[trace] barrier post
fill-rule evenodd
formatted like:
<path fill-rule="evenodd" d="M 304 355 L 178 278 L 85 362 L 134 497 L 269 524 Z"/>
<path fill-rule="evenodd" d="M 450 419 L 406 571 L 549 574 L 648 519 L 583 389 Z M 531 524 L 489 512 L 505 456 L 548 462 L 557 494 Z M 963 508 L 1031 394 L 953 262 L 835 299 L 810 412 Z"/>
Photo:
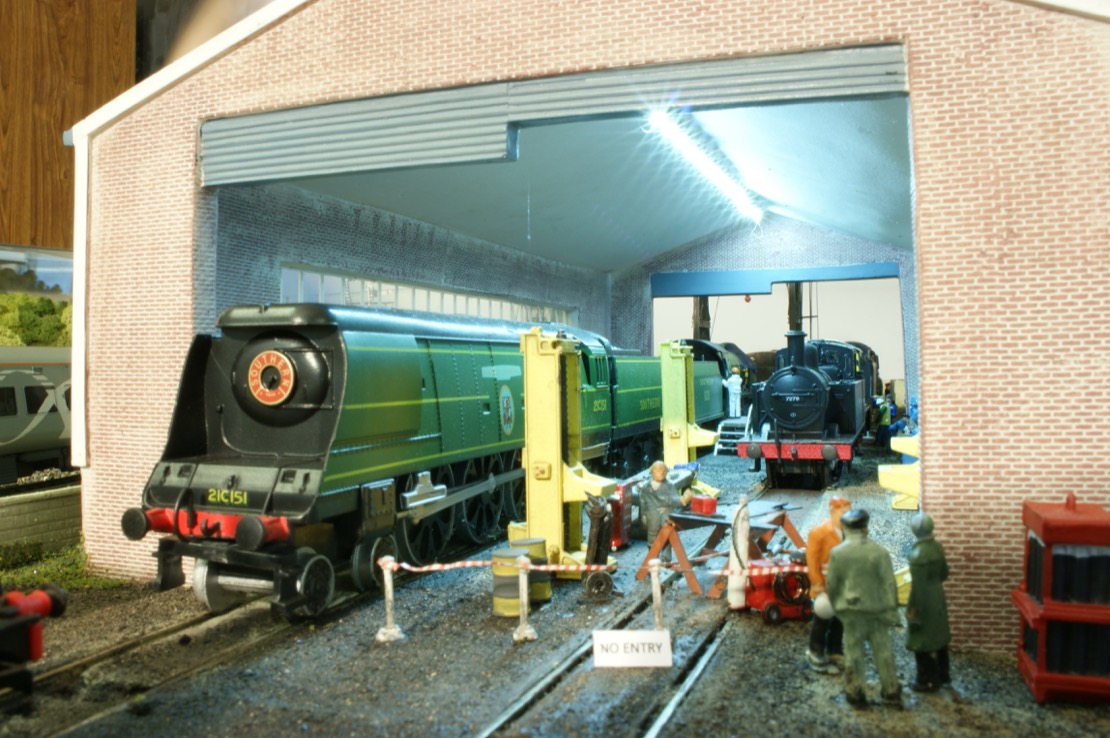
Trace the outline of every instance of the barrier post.
<path fill-rule="evenodd" d="M 659 631 L 665 630 L 662 605 L 662 593 L 659 573 L 661 565 L 661 561 L 657 558 L 653 558 L 648 562 L 652 583 L 653 605 L 655 621 L 655 629 Z"/>
<path fill-rule="evenodd" d="M 513 634 L 513 643 L 519 643 L 525 641 L 533 641 L 537 639 L 537 633 L 527 622 L 529 607 L 529 582 L 528 577 L 531 561 L 527 555 L 520 555 L 516 561 L 519 571 L 520 624 Z"/>
<path fill-rule="evenodd" d="M 395 564 L 395 559 L 389 555 L 378 560 L 377 564 L 381 567 L 383 574 L 383 586 L 385 599 L 386 625 L 379 629 L 375 637 L 375 642 L 384 643 L 403 640 L 405 636 L 401 630 L 394 622 L 394 607 L 393 576 Z"/>
<path fill-rule="evenodd" d="M 747 608 L 746 598 L 748 582 L 750 526 L 747 495 L 742 495 L 732 525 L 727 584 L 727 599 L 731 610 L 742 610 Z"/>

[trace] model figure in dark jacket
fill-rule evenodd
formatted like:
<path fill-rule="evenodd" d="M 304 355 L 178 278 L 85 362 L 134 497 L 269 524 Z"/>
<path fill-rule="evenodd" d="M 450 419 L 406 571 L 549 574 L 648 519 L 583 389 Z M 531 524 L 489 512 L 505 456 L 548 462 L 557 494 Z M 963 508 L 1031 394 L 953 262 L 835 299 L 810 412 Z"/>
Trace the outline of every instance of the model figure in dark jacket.
<path fill-rule="evenodd" d="M 933 536 L 933 521 L 927 514 L 919 513 L 912 518 L 910 526 L 917 540 L 909 557 L 911 586 L 906 613 L 908 628 L 905 646 L 916 655 L 917 676 L 912 688 L 916 691 L 935 691 L 950 681 L 948 652 L 947 648 L 951 638 L 943 583 L 949 574 L 943 547 Z"/>
<path fill-rule="evenodd" d="M 845 665 L 844 678 L 846 699 L 854 706 L 861 707 L 868 705 L 864 689 L 866 649 L 865 644 L 869 643 L 879 676 L 883 703 L 901 706 L 901 690 L 897 676 L 889 628 L 900 623 L 897 598 L 897 587 L 889 551 L 868 537 L 869 514 L 864 510 L 852 508 L 840 519 L 846 540 L 831 551 L 826 580 L 826 588 L 834 611 L 843 624 Z"/>

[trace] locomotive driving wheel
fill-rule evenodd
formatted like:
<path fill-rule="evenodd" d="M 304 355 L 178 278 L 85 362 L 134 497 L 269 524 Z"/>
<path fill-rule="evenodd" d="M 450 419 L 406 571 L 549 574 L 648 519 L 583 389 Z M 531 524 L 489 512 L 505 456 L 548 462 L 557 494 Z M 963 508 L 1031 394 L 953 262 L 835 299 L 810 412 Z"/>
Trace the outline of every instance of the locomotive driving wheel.
<path fill-rule="evenodd" d="M 502 511 L 502 522 L 506 524 L 513 522 L 525 520 L 526 504 L 526 492 L 524 480 L 521 476 L 501 485 L 503 506 Z M 515 451 L 510 454 L 504 454 L 500 456 L 503 471 L 519 469 L 521 461 L 519 451 Z"/>
<path fill-rule="evenodd" d="M 193 589 L 198 600 L 213 612 L 221 612 L 232 608 L 242 603 L 247 599 L 244 592 L 225 588 L 219 581 L 219 568 L 205 559 L 196 559 L 193 574 Z"/>
<path fill-rule="evenodd" d="M 297 592 L 305 597 L 305 602 L 293 610 L 293 614 L 299 616 L 313 617 L 323 612 L 331 601 L 335 588 L 335 578 L 333 566 L 327 557 L 316 553 L 310 548 L 298 550 L 298 562 L 301 568 L 297 581 Z"/>
<path fill-rule="evenodd" d="M 822 490 L 828 487 L 832 484 L 832 470 L 831 465 L 827 462 L 820 462 L 817 467 L 816 482 L 818 489 Z"/>
<path fill-rule="evenodd" d="M 782 487 L 784 474 L 781 468 L 781 461 L 767 459 L 766 464 L 766 480 L 765 487 L 775 489 Z"/>
<path fill-rule="evenodd" d="M 446 546 L 454 526 L 454 507 L 450 507 L 426 517 L 415 523 L 409 518 L 405 518 L 398 528 L 398 550 L 403 561 L 416 565 L 433 563 Z"/>
<path fill-rule="evenodd" d="M 493 460 L 488 469 L 492 490 L 471 497 L 459 504 L 457 514 L 458 524 L 455 531 L 464 542 L 484 544 L 496 537 L 499 531 L 498 527 L 503 507 L 503 489 L 492 485 L 492 476 L 500 473 L 499 461 Z M 461 475 L 462 479 L 461 484 L 465 486 L 481 481 L 483 475 L 479 472 L 479 465 L 474 461 L 469 461 Z"/>
<path fill-rule="evenodd" d="M 397 527 L 397 542 L 398 552 L 402 561 L 416 565 L 433 563 L 446 546 L 453 532 L 455 521 L 455 506 L 451 506 L 421 518 L 415 522 L 409 516 L 400 521 Z M 449 467 L 436 471 L 435 483 L 452 487 L 452 477 Z M 406 491 L 412 491 L 416 478 L 410 477 L 406 484 Z"/>
<path fill-rule="evenodd" d="M 382 571 L 377 562 L 384 556 L 397 557 L 397 545 L 393 535 L 385 535 L 366 541 L 361 542 L 355 546 L 351 558 L 351 577 L 356 589 L 362 592 L 369 591 L 373 586 L 381 587 L 383 576 Z"/>

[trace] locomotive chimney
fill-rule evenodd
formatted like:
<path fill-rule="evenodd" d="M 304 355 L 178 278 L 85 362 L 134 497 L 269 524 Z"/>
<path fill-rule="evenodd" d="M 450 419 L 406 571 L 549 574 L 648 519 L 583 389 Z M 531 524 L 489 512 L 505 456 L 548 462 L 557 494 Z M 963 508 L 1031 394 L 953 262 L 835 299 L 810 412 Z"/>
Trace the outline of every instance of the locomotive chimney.
<path fill-rule="evenodd" d="M 787 361 L 790 366 L 801 367 L 805 365 L 805 359 L 804 354 L 806 333 L 803 331 L 789 331 L 785 334 L 787 341 Z"/>

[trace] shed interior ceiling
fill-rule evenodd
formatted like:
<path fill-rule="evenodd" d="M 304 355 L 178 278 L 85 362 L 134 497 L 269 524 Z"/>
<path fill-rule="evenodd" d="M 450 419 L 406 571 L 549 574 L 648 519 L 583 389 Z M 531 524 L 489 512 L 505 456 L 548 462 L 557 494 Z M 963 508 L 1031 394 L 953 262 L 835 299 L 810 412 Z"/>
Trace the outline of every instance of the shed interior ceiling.
<path fill-rule="evenodd" d="M 294 180 L 299 187 L 406 216 L 478 239 L 562 263 L 605 272 L 622 270 L 727 227 L 759 227 L 737 215 L 720 194 L 647 128 L 646 114 L 527 125 L 519 129 L 517 156 L 508 160 L 395 169 Z M 908 100 L 904 94 L 875 97 L 760 104 L 691 112 L 702 131 L 701 139 L 726 161 L 769 213 L 904 249 L 912 249 L 912 178 Z"/>

